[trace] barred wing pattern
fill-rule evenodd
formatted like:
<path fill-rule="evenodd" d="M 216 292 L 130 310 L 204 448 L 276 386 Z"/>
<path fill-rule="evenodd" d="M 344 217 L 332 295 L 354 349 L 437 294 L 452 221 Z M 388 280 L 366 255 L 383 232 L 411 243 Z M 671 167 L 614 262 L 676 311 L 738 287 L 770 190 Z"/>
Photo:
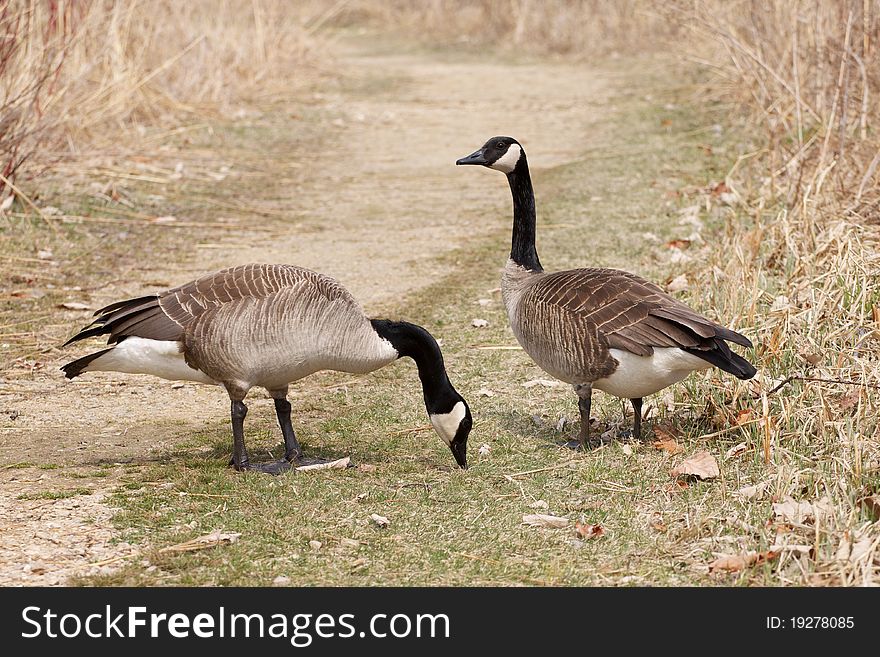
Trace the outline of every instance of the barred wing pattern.
<path fill-rule="evenodd" d="M 675 347 L 683 349 L 717 365 L 717 361 L 728 361 L 731 353 L 724 340 L 751 347 L 748 339 L 701 316 L 667 294 L 657 286 L 633 274 L 611 269 L 587 268 L 540 275 L 520 298 L 520 308 L 531 308 L 532 312 L 520 312 L 519 333 L 536 353 L 531 355 L 551 373 L 566 381 L 590 382 L 606 377 L 614 371 L 616 364 L 608 350 L 614 347 L 641 356 L 652 356 L 655 347 Z"/>
<path fill-rule="evenodd" d="M 358 304 L 346 289 L 333 279 L 312 271 L 289 265 L 272 265 L 248 264 L 222 270 L 160 294 L 132 299 L 112 304 L 97 311 L 95 322 L 70 339 L 66 344 L 92 336 L 109 334 L 108 343 L 113 344 L 127 337 L 139 337 L 157 340 L 182 341 L 188 328 L 206 313 L 221 307 L 234 312 L 232 307 L 240 305 L 243 309 L 251 307 L 254 300 L 268 299 L 282 291 L 292 294 L 299 290 L 306 294 L 323 296 L 327 301 L 340 301 L 359 308 Z"/>

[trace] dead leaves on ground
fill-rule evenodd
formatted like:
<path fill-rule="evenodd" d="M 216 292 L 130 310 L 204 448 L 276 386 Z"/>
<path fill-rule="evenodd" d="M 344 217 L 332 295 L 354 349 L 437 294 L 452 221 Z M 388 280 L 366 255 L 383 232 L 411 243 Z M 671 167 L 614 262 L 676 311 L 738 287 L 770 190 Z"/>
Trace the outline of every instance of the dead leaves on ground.
<path fill-rule="evenodd" d="M 812 524 L 823 516 L 831 511 L 831 504 L 826 496 L 821 499 L 813 502 L 798 502 L 787 496 L 782 502 L 773 503 L 773 509 L 776 520 L 792 525 L 802 525 Z"/>
<path fill-rule="evenodd" d="M 701 480 L 706 480 L 718 477 L 721 473 L 716 459 L 707 451 L 702 451 L 686 459 L 673 468 L 672 473 L 673 477 L 694 477 Z"/>
<path fill-rule="evenodd" d="M 528 526 L 547 528 L 564 528 L 568 526 L 569 521 L 567 518 L 555 516 L 547 514 L 525 514 L 522 518 L 522 523 Z"/>
<path fill-rule="evenodd" d="M 676 440 L 681 434 L 670 425 L 666 423 L 662 423 L 654 426 L 654 432 L 656 440 L 652 442 L 652 446 L 656 449 L 662 450 L 674 455 L 683 452 L 684 448 L 680 446 Z"/>
<path fill-rule="evenodd" d="M 730 572 L 735 572 L 773 560 L 779 556 L 779 552 L 771 550 L 763 552 L 749 551 L 738 555 L 716 554 L 716 559 L 709 563 L 709 572 L 713 573 L 721 571 Z"/>
<path fill-rule="evenodd" d="M 586 540 L 597 538 L 604 535 L 605 531 L 601 524 L 592 524 L 576 522 L 575 527 L 575 531 L 579 538 Z"/>

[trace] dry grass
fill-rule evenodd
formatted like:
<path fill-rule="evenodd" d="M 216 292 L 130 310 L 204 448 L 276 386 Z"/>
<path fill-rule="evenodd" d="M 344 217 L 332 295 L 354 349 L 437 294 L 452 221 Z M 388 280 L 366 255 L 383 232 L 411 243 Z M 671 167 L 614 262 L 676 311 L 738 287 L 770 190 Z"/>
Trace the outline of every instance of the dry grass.
<path fill-rule="evenodd" d="M 761 411 L 755 439 L 760 441 L 775 499 L 828 500 L 830 510 L 806 524 L 788 529 L 813 547 L 797 559 L 801 583 L 865 584 L 877 582 L 880 538 L 876 508 L 866 497 L 880 493 L 880 427 L 876 419 L 880 397 L 880 145 L 880 3 L 876 0 L 760 1 L 634 2 L 616 3 L 586 0 L 558 3 L 437 0 L 426 11 L 422 4 L 401 0 L 383 5 L 382 20 L 405 24 L 410 31 L 443 42 L 460 40 L 507 49 L 589 55 L 616 50 L 632 54 L 671 48 L 703 69 L 706 80 L 693 102 L 726 110 L 724 119 L 752 138 L 753 148 L 741 152 L 723 181 L 716 181 L 698 197 L 702 218 L 715 222 L 723 235 L 687 266 L 694 304 L 747 327 L 758 345 L 760 374 L 754 388 Z M 719 426 L 732 422 L 735 414 L 726 404 L 738 395 L 734 390 L 711 401 Z M 767 393 L 786 377 L 824 379 L 829 382 L 796 380 L 774 394 Z"/>
<path fill-rule="evenodd" d="M 725 235 L 702 270 L 694 273 L 700 288 L 725 290 L 713 303 L 728 315 L 738 309 L 755 328 L 760 355 L 763 424 L 770 473 L 783 486 L 779 493 L 803 501 L 830 500 L 829 510 L 813 525 L 792 531 L 812 536 L 815 548 L 804 570 L 807 583 L 876 584 L 879 558 L 877 516 L 865 511 L 863 499 L 880 491 L 880 426 L 877 421 L 880 380 L 880 257 L 878 253 L 880 213 L 878 107 L 870 102 L 880 91 L 878 40 L 880 36 L 880 3 L 872 2 L 738 3 L 731 7 L 700 5 L 691 22 L 716 48 L 705 53 L 721 80 L 721 92 L 747 110 L 767 136 L 756 151 L 740 159 L 726 181 L 739 194 L 739 204 L 727 213 Z M 766 397 L 775 381 L 791 376 L 848 381 L 856 385 L 810 381 Z M 725 284 L 716 285 L 719 273 L 726 277 Z"/>
<path fill-rule="evenodd" d="M 136 140 L 145 128 L 184 121 L 190 117 L 220 116 L 245 111 L 293 93 L 316 67 L 313 32 L 326 10 L 318 3 L 290 3 L 274 0 L 254 0 L 250 2 L 162 2 L 80 0 L 45 3 L 39 0 L 0 0 L 0 175 L 0 194 L 16 172 L 32 174 L 49 162 L 75 157 L 78 152 Z"/>

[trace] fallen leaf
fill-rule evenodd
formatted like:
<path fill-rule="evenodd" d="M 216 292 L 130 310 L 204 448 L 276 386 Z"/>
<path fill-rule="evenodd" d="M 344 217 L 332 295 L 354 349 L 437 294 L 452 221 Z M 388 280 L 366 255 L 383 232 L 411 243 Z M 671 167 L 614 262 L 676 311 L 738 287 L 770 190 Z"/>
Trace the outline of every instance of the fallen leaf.
<path fill-rule="evenodd" d="M 331 469 L 344 469 L 348 467 L 350 463 L 350 457 L 344 457 L 344 458 L 324 463 L 318 463 L 296 467 L 297 472 L 304 471 L 320 470 Z"/>
<path fill-rule="evenodd" d="M 313 551 L 319 551 L 322 546 L 323 545 L 321 541 L 314 540 L 310 540 L 308 544 Z"/>
<path fill-rule="evenodd" d="M 522 519 L 523 524 L 534 527 L 557 528 L 563 528 L 568 526 L 569 521 L 567 518 L 544 514 L 525 514 Z"/>
<path fill-rule="evenodd" d="M 753 414 L 753 410 L 750 408 L 745 408 L 737 412 L 734 418 L 734 424 L 737 426 L 741 426 L 749 422 L 752 418 Z"/>
<path fill-rule="evenodd" d="M 484 387 L 477 390 L 477 395 L 484 397 L 492 397 L 497 394 L 492 390 Z"/>
<path fill-rule="evenodd" d="M 702 480 L 707 480 L 720 476 L 720 471 L 716 459 L 707 451 L 702 451 L 684 460 L 672 470 L 672 475 L 678 477 L 683 475 L 696 477 Z"/>
<path fill-rule="evenodd" d="M 765 481 L 759 484 L 743 487 L 737 490 L 737 494 L 747 499 L 750 499 L 756 497 L 765 491 L 768 485 Z"/>
<path fill-rule="evenodd" d="M 667 242 L 666 245 L 669 248 L 677 248 L 683 250 L 689 248 L 691 244 L 691 240 L 687 239 L 672 239 Z"/>
<path fill-rule="evenodd" d="M 742 454 L 748 451 L 748 447 L 746 443 L 741 442 L 728 450 L 725 454 L 725 457 L 728 459 L 733 458 Z"/>
<path fill-rule="evenodd" d="M 869 554 L 874 543 L 873 539 L 869 536 L 866 536 L 853 544 L 849 556 L 849 562 L 857 562 L 862 560 L 865 556 Z"/>
<path fill-rule="evenodd" d="M 346 548 L 358 548 L 361 544 L 359 540 L 355 539 L 347 538 L 344 537 L 339 540 L 339 546 Z"/>
<path fill-rule="evenodd" d="M 481 318 L 474 318 L 471 323 L 473 327 L 480 328 L 488 327 L 490 323 L 486 320 Z"/>
<path fill-rule="evenodd" d="M 152 218 L 150 222 L 159 224 L 172 223 L 177 221 L 177 218 L 175 216 L 167 215 L 168 216 L 163 216 Z"/>
<path fill-rule="evenodd" d="M 667 526 L 663 520 L 662 515 L 656 511 L 651 518 L 650 525 L 654 530 L 662 533 L 667 531 Z"/>
<path fill-rule="evenodd" d="M 14 195 L 11 194 L 5 198 L 0 204 L 0 212 L 4 212 L 9 209 L 14 201 Z"/>
<path fill-rule="evenodd" d="M 522 383 L 522 387 L 529 388 L 539 385 L 543 387 L 557 387 L 567 385 L 559 381 L 539 378 Z"/>
<path fill-rule="evenodd" d="M 721 194 L 728 193 L 732 192 L 732 189 L 723 181 L 712 187 L 711 192 L 710 192 L 712 196 L 720 196 Z"/>
<path fill-rule="evenodd" d="M 673 427 L 665 422 L 654 426 L 654 435 L 658 439 L 651 443 L 653 447 L 667 452 L 671 454 L 677 454 L 684 451 L 682 447 L 676 442 L 675 438 L 681 434 Z"/>
<path fill-rule="evenodd" d="M 866 496 L 860 500 L 861 505 L 872 514 L 875 520 L 880 520 L 880 495 L 875 494 L 875 495 Z"/>
<path fill-rule="evenodd" d="M 663 440 L 653 441 L 652 446 L 656 449 L 662 450 L 672 454 L 677 454 L 683 452 L 684 450 L 674 439 L 670 439 L 668 440 Z"/>
<path fill-rule="evenodd" d="M 479 448 L 478 451 L 478 455 L 481 456 L 488 456 L 491 451 L 491 446 L 487 444 L 483 443 Z"/>
<path fill-rule="evenodd" d="M 808 362 L 809 364 L 814 366 L 821 362 L 823 358 L 822 354 L 807 352 L 801 354 L 802 358 Z"/>
<path fill-rule="evenodd" d="M 585 540 L 589 539 L 598 538 L 604 534 L 604 528 L 599 524 L 583 524 L 577 521 L 575 525 L 575 530 L 578 536 Z"/>
<path fill-rule="evenodd" d="M 490 305 L 494 302 L 493 301 L 492 299 L 480 298 L 482 299 L 478 299 L 476 303 L 480 305 L 481 307 L 485 307 Z"/>
<path fill-rule="evenodd" d="M 280 576 L 275 577 L 272 582 L 273 586 L 286 586 L 290 584 L 292 578 L 282 575 L 278 575 Z"/>
<path fill-rule="evenodd" d="M 390 525 L 390 521 L 388 518 L 375 513 L 370 515 L 370 519 L 377 525 L 381 528 L 384 528 Z"/>
<path fill-rule="evenodd" d="M 548 502 L 539 499 L 529 505 L 530 508 L 537 509 L 548 509 Z"/>
<path fill-rule="evenodd" d="M 710 573 L 720 571 L 736 572 L 751 566 L 757 565 L 777 558 L 779 553 L 774 551 L 760 552 L 751 551 L 738 555 L 717 555 L 716 559 L 709 563 L 709 569 Z"/>
<path fill-rule="evenodd" d="M 846 410 L 858 404 L 861 396 L 861 388 L 857 387 L 853 387 L 851 391 L 843 395 L 837 399 L 838 406 L 840 410 Z"/>
<path fill-rule="evenodd" d="M 777 312 L 786 310 L 792 307 L 792 305 L 788 297 L 784 295 L 780 295 L 776 297 L 771 305 L 770 312 Z"/>
<path fill-rule="evenodd" d="M 773 503 L 773 510 L 776 518 L 790 524 L 808 524 L 813 522 L 829 511 L 830 505 L 827 498 L 823 498 L 814 502 L 798 502 L 789 497 L 784 500 L 783 502 Z"/>
<path fill-rule="evenodd" d="M 90 306 L 84 303 L 78 302 L 64 302 L 58 305 L 58 307 L 67 309 L 72 310 L 89 310 Z"/>
<path fill-rule="evenodd" d="M 160 549 L 159 553 L 178 552 L 188 552 L 201 550 L 215 547 L 220 545 L 235 543 L 240 537 L 242 533 L 230 532 L 224 532 L 217 530 L 208 534 L 177 544 Z"/>
<path fill-rule="evenodd" d="M 669 282 L 666 286 L 667 291 L 672 292 L 676 292 L 685 290 L 689 288 L 689 283 L 686 275 L 683 274 L 676 277 Z"/>
<path fill-rule="evenodd" d="M 377 470 L 377 466 L 373 464 L 360 464 L 359 466 L 358 464 L 358 469 L 364 472 L 374 472 Z"/>
<path fill-rule="evenodd" d="M 630 456 L 633 454 L 633 450 L 631 446 L 625 443 L 620 447 L 622 451 L 625 455 Z"/>

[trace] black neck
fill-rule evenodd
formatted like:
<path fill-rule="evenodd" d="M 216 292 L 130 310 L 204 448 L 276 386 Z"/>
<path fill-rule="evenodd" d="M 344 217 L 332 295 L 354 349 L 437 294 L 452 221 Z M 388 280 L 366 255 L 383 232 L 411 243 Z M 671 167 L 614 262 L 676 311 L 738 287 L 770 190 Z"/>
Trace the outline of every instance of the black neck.
<path fill-rule="evenodd" d="M 371 324 L 379 336 L 387 340 L 391 344 L 401 357 L 409 357 L 415 361 L 422 385 L 425 405 L 429 414 L 444 414 L 450 412 L 461 399 L 449 381 L 445 368 L 441 351 L 438 344 L 431 334 L 422 327 L 405 322 L 396 322 L 389 320 L 371 319 Z"/>
<path fill-rule="evenodd" d="M 535 244 L 536 234 L 536 212 L 535 199 L 525 154 L 523 152 L 515 169 L 507 175 L 508 181 L 512 192 L 514 213 L 512 243 L 510 258 L 519 265 L 527 269 L 538 271 L 543 271 L 537 253 Z"/>

